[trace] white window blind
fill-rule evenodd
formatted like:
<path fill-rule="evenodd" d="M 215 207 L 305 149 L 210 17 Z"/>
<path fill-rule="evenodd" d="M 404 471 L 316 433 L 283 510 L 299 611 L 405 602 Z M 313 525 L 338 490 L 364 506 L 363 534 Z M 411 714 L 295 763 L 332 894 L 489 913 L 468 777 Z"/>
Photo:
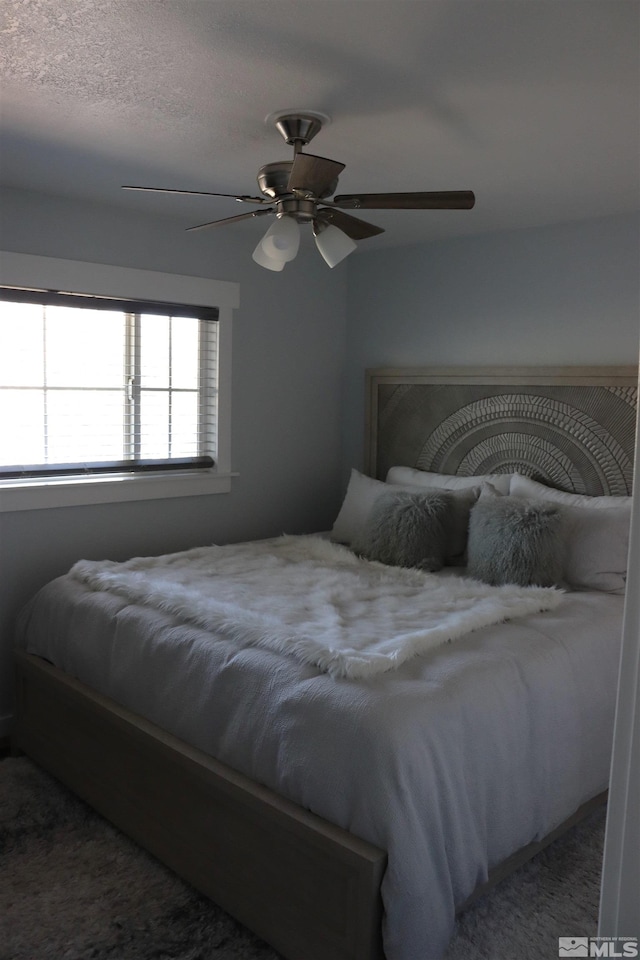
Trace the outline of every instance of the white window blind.
<path fill-rule="evenodd" d="M 0 479 L 157 471 L 213 467 L 216 456 L 217 418 L 218 314 L 216 308 L 98 298 L 66 293 L 0 288 Z"/>

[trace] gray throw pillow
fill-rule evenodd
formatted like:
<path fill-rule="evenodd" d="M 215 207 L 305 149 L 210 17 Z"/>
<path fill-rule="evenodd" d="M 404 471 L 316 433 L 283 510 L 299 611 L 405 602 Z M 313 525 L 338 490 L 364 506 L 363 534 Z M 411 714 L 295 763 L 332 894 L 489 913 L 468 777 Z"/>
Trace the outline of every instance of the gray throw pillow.
<path fill-rule="evenodd" d="M 426 490 L 422 492 L 411 492 L 401 491 L 386 493 L 378 497 L 371 509 L 362 532 L 352 546 L 353 550 L 370 560 L 374 560 L 390 565 L 405 567 L 415 567 L 430 571 L 440 570 L 443 566 L 454 500 L 448 492 Z"/>
<path fill-rule="evenodd" d="M 556 504 L 510 497 L 481 498 L 471 510 L 468 543 L 468 575 L 492 585 L 509 584 L 547 586 L 557 585 L 563 577 L 563 517 L 561 508 Z"/>

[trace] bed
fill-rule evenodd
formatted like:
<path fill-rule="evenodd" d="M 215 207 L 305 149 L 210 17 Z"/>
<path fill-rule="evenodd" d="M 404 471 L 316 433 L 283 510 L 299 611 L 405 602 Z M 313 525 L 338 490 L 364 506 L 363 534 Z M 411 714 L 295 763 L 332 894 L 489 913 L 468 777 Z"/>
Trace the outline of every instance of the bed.
<path fill-rule="evenodd" d="M 630 510 L 637 375 L 633 368 L 371 371 L 367 379 L 368 473 L 354 471 L 331 536 L 289 537 L 112 564 L 80 562 L 65 576 L 44 587 L 22 613 L 18 636 L 15 747 L 31 755 L 126 832 L 292 960 L 436 960 L 444 956 L 456 912 L 602 800 L 607 788 L 625 577 L 625 516 Z M 471 533 L 482 522 L 521 504 L 556 536 L 572 544 L 551 583 L 482 582 L 470 576 L 493 558 L 479 555 Z M 467 544 L 440 538 L 442 569 L 380 561 L 369 518 L 384 505 L 383 522 L 399 507 L 466 516 Z M 442 590 L 455 593 L 455 623 L 425 605 Z M 283 576 L 288 580 L 290 601 L 272 599 Z M 537 553 L 537 574 L 550 570 L 552 553 Z M 207 580 L 217 586 L 204 600 L 201 586 Z M 266 567 L 277 580 L 262 580 Z"/>

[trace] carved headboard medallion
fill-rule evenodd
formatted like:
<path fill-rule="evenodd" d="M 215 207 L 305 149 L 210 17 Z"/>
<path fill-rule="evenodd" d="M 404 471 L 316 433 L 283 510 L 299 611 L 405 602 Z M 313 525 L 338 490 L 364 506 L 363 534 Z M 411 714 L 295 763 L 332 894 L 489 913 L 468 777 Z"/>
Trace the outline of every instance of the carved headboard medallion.
<path fill-rule="evenodd" d="M 638 377 L 636 368 L 455 368 L 419 370 L 370 370 L 367 375 L 368 407 L 368 471 L 383 480 L 390 466 L 404 465 L 439 473 L 465 475 L 520 472 L 559 489 L 593 495 L 629 495 L 632 485 Z"/>

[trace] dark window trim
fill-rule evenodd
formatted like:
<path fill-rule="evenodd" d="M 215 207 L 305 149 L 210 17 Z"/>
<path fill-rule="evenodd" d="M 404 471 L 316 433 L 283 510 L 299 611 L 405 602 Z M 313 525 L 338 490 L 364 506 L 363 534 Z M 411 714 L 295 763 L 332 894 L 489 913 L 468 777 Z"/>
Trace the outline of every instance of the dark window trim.
<path fill-rule="evenodd" d="M 210 306 L 177 304 L 160 301 L 139 300 L 105 297 L 58 291 L 0 286 L 0 300 L 48 306 L 61 306 L 113 311 L 137 314 L 153 314 L 176 317 L 193 317 L 204 321 L 216 322 L 219 318 L 219 308 Z"/>
<path fill-rule="evenodd" d="M 0 480 L 15 479 L 34 479 L 48 477 L 75 477 L 131 473 L 147 473 L 168 470 L 188 470 L 196 468 L 213 468 L 214 460 L 209 456 L 188 458 L 177 458 L 169 460 L 158 459 L 110 461 L 106 463 L 97 462 L 93 463 L 41 464 L 25 465 L 11 465 L 0 469 Z"/>

